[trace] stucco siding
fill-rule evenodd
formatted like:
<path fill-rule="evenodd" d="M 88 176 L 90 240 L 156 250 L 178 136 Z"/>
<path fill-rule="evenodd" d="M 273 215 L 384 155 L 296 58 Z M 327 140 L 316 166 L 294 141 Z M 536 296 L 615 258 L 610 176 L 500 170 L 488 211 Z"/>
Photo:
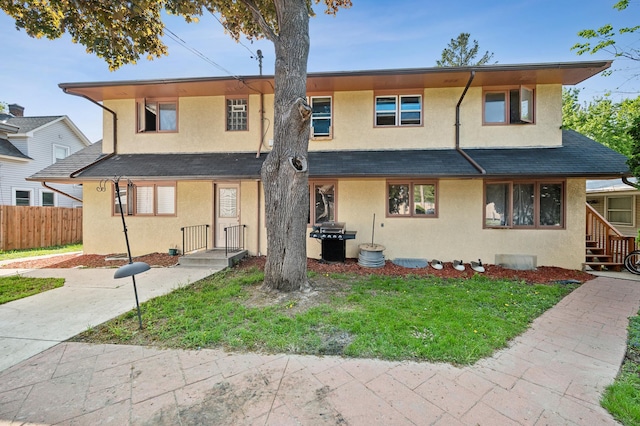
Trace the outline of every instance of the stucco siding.
<path fill-rule="evenodd" d="M 211 182 L 178 182 L 176 190 L 177 203 L 176 208 L 177 216 L 125 216 L 131 250 L 134 256 L 157 252 L 167 252 L 170 247 L 176 246 L 181 249 L 182 245 L 182 238 L 181 227 L 196 225 L 211 224 L 213 215 L 213 188 Z M 112 187 L 108 184 L 106 192 L 99 192 L 94 190 L 97 185 L 93 182 L 85 182 L 85 205 L 83 217 L 84 247 L 85 253 L 97 254 L 126 253 L 126 245 L 120 215 L 112 215 L 112 206 L 114 194 Z"/>
<path fill-rule="evenodd" d="M 250 95 L 248 107 L 248 131 L 226 131 L 225 96 L 183 97 L 178 100 L 178 132 L 160 132 L 136 133 L 136 100 L 112 100 L 104 103 L 118 115 L 118 153 L 228 152 L 244 152 L 257 151 L 264 133 L 263 151 L 269 150 L 268 141 L 273 139 L 273 95 L 264 96 L 264 124 L 260 125 L 260 95 Z M 332 93 L 332 138 L 310 139 L 309 150 L 445 149 L 455 147 L 456 105 L 463 91 L 462 87 L 450 88 L 429 88 L 403 92 L 423 95 L 423 123 L 419 126 L 402 126 L 376 127 L 374 110 L 376 91 L 349 91 Z M 483 89 L 474 87 L 469 90 L 461 104 L 460 115 L 460 147 L 467 148 L 553 146 L 561 145 L 561 111 L 555 106 L 561 104 L 561 85 L 537 85 L 535 89 L 535 123 L 515 125 L 482 125 Z M 112 152 L 112 129 L 111 114 L 105 112 L 105 131 L 104 152 Z"/>
<path fill-rule="evenodd" d="M 352 180 L 340 181 L 338 185 L 338 220 L 346 222 L 348 230 L 357 231 L 357 239 L 346 241 L 347 257 L 358 258 L 358 245 L 372 242 L 372 229 L 375 229 L 374 242 L 385 246 L 384 256 L 390 260 L 399 257 L 438 259 L 445 261 L 460 259 L 466 261 L 480 259 L 489 264 L 495 263 L 495 254 L 520 254 L 537 256 L 537 265 L 552 265 L 579 270 L 584 259 L 584 180 L 576 179 L 567 181 L 567 191 L 566 228 L 557 230 L 483 229 L 483 180 L 439 180 L 439 218 L 397 218 L 385 217 L 385 180 Z M 308 237 L 307 255 L 318 259 L 321 252 L 320 242 Z M 375 228 L 372 228 L 374 212 L 376 216 Z"/>

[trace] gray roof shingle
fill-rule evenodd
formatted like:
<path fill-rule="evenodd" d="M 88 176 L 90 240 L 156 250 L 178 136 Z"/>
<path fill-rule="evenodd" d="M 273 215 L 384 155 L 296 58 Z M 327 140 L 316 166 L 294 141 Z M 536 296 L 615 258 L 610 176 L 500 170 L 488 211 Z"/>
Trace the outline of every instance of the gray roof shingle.
<path fill-rule="evenodd" d="M 39 117 L 16 117 L 8 118 L 5 122 L 19 128 L 18 133 L 26 133 L 63 117 L 64 116 L 41 116 Z"/>
<path fill-rule="evenodd" d="M 29 177 L 29 180 L 53 180 L 68 179 L 71 174 L 84 167 L 89 165 L 103 156 L 102 151 L 102 140 L 95 143 L 76 152 L 65 158 L 60 160 Z"/>
<path fill-rule="evenodd" d="M 548 148 L 465 149 L 466 153 L 486 170 L 486 175 L 481 175 L 456 149 L 422 150 L 336 151 L 309 151 L 309 174 L 311 178 L 364 177 L 464 178 L 475 177 L 557 177 L 612 178 L 631 175 L 624 156 L 574 131 L 563 130 L 563 146 Z M 255 179 L 260 177 L 260 168 L 267 155 L 263 153 L 258 159 L 254 153 L 190 153 L 186 154 L 119 154 L 88 168 L 80 174 L 79 178 L 90 179 L 111 178 L 115 176 L 142 179 L 230 179 Z M 43 171 L 32 177 L 38 177 Z"/>
<path fill-rule="evenodd" d="M 30 160 L 31 158 L 25 155 L 8 140 L 0 138 L 0 156 L 14 157 L 18 159 L 26 159 Z"/>

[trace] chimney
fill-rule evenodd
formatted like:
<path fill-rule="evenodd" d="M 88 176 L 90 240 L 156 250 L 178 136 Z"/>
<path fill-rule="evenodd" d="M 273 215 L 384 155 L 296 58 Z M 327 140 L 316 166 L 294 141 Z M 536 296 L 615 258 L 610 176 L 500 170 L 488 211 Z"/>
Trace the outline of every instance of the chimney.
<path fill-rule="evenodd" d="M 15 104 L 10 104 L 8 105 L 9 111 L 9 113 L 13 115 L 15 117 L 23 117 L 24 115 L 24 110 L 25 108 L 19 105 L 14 103 Z"/>

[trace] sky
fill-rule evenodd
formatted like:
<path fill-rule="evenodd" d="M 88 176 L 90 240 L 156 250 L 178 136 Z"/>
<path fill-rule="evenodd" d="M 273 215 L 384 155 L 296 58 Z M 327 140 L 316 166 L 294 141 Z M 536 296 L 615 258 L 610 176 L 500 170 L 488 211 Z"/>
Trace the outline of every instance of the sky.
<path fill-rule="evenodd" d="M 480 45 L 480 56 L 486 51 L 492 52 L 498 64 L 518 64 L 584 61 L 614 59 L 608 52 L 578 56 L 570 47 L 583 40 L 576 34 L 581 30 L 611 24 L 615 27 L 637 25 L 640 3 L 634 1 L 624 12 L 613 9 L 616 0 L 495 0 L 482 2 L 467 0 L 448 1 L 432 0 L 354 0 L 351 9 L 341 9 L 336 16 L 325 15 L 320 4 L 315 7 L 317 15 L 310 20 L 311 46 L 308 65 L 309 72 L 433 67 L 451 40 L 463 32 L 469 33 Z M 84 99 L 63 93 L 58 84 L 62 83 L 197 77 L 257 75 L 259 71 L 256 51 L 260 49 L 263 55 L 263 74 L 274 74 L 274 47 L 268 40 L 235 42 L 227 35 L 216 17 L 206 12 L 197 23 L 187 24 L 179 17 L 167 17 L 164 41 L 169 50 L 168 56 L 151 61 L 141 58 L 136 65 L 127 65 L 112 73 L 103 60 L 86 52 L 84 47 L 73 43 L 68 35 L 56 40 L 30 38 L 24 31 L 16 31 L 13 18 L 0 11 L 0 102 L 24 106 L 26 116 L 67 115 L 92 143 L 102 138 L 102 109 Z M 608 94 L 616 101 L 640 95 L 640 71 L 640 62 L 616 58 L 611 76 L 595 76 L 579 85 L 583 103 Z M 620 40 L 622 45 L 640 47 L 640 33 Z"/>

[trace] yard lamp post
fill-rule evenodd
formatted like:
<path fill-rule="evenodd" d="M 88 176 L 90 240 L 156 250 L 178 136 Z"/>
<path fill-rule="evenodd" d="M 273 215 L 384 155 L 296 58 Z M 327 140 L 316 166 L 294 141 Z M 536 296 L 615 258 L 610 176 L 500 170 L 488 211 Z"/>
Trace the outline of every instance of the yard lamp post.
<path fill-rule="evenodd" d="M 133 262 L 130 247 L 126 225 L 123 211 L 119 185 L 120 177 L 114 177 L 113 181 L 115 186 L 115 190 L 117 197 L 125 238 L 129 263 L 118 268 L 114 275 L 114 279 L 117 279 L 131 276 L 133 283 L 139 325 L 139 329 L 143 329 L 142 324 L 137 288 L 135 279 L 135 275 L 146 271 L 150 269 L 150 266 L 144 262 Z M 101 184 L 98 190 L 104 191 L 107 188 Z"/>

